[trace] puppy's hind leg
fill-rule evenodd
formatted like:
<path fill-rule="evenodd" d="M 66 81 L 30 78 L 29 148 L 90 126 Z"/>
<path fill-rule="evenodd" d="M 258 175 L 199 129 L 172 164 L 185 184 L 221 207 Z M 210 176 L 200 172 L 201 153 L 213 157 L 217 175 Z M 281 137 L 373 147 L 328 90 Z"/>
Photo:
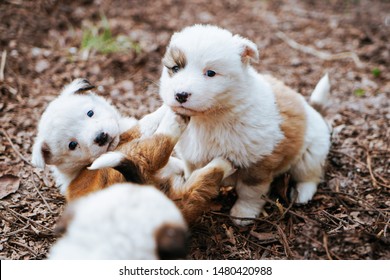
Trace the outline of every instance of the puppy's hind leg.
<path fill-rule="evenodd" d="M 317 190 L 317 186 L 321 179 L 323 171 L 323 165 L 314 158 L 313 157 L 309 150 L 304 153 L 302 158 L 292 167 L 290 171 L 294 179 L 297 183 L 296 189 L 292 189 L 290 196 L 291 200 L 298 204 L 305 204 L 309 202 L 313 197 Z"/>
<path fill-rule="evenodd" d="M 290 196 L 293 201 L 295 198 L 295 203 L 300 204 L 305 204 L 309 202 L 313 197 L 317 190 L 317 184 L 322 180 L 324 166 L 327 153 L 327 144 L 324 148 L 317 144 L 316 146 L 310 147 L 305 151 L 301 159 L 292 167 L 290 171 L 292 176 L 297 183 L 296 190 L 293 189 Z"/>
<path fill-rule="evenodd" d="M 245 226 L 254 222 L 251 219 L 257 218 L 266 202 L 261 196 L 267 196 L 269 191 L 270 187 L 271 180 L 267 180 L 256 185 L 250 186 L 241 181 L 237 183 L 236 189 L 238 196 L 237 200 L 231 209 L 230 214 L 233 218 L 233 222 L 240 226 Z M 240 219 L 234 219 L 235 218 L 242 218 Z"/>
<path fill-rule="evenodd" d="M 194 224 L 199 217 L 206 211 L 209 209 L 211 200 L 217 197 L 219 193 L 220 186 L 223 180 L 235 172 L 233 165 L 227 160 L 220 158 L 216 158 L 203 168 L 194 171 L 184 185 L 180 188 L 173 186 L 168 193 L 169 198 L 177 199 L 175 200 L 181 210 L 184 217 L 189 225 Z"/>

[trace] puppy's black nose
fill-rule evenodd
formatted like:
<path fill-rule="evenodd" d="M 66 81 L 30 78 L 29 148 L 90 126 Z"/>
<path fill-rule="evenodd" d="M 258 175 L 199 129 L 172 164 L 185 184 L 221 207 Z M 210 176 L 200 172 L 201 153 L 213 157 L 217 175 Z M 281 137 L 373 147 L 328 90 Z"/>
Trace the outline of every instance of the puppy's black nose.
<path fill-rule="evenodd" d="M 108 142 L 109 136 L 107 133 L 103 132 L 102 132 L 98 134 L 94 140 L 94 142 L 100 146 L 103 146 Z"/>
<path fill-rule="evenodd" d="M 179 92 L 181 93 L 177 93 L 175 94 L 175 98 L 180 104 L 181 102 L 181 104 L 186 102 L 188 98 L 191 94 L 190 94 L 186 92 Z"/>

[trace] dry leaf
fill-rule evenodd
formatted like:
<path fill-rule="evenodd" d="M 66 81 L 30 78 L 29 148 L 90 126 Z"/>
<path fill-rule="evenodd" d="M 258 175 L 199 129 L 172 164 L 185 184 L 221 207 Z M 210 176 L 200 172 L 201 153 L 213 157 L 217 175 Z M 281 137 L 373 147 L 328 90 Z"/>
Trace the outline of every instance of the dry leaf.
<path fill-rule="evenodd" d="M 267 232 L 260 232 L 250 231 L 250 234 L 255 237 L 260 241 L 273 240 L 277 240 L 278 236 L 276 234 Z"/>
<path fill-rule="evenodd" d="M 225 232 L 228 238 L 229 242 L 233 244 L 234 245 L 236 244 L 236 240 L 234 236 L 234 232 L 232 227 L 227 227 L 224 223 L 222 226 L 225 230 Z"/>
<path fill-rule="evenodd" d="M 283 205 L 279 202 L 279 199 L 276 200 L 276 205 L 278 208 L 281 215 L 283 214 L 285 210 L 284 209 Z"/>
<path fill-rule="evenodd" d="M 10 194 L 14 193 L 19 189 L 20 183 L 20 178 L 16 176 L 9 174 L 7 174 L 0 177 L 0 199 L 1 199 L 9 195 Z"/>

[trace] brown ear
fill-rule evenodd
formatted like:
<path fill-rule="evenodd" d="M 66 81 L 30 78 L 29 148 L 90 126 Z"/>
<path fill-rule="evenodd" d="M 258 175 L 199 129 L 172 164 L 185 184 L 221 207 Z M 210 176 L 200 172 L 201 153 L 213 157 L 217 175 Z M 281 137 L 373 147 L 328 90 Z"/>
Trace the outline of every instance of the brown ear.
<path fill-rule="evenodd" d="M 44 168 L 46 164 L 50 164 L 52 155 L 49 145 L 44 141 L 37 139 L 35 143 L 34 144 L 32 154 L 32 161 L 33 165 L 40 168 Z"/>
<path fill-rule="evenodd" d="M 235 35 L 234 38 L 238 44 L 242 62 L 246 64 L 250 62 L 250 61 L 257 62 L 259 61 L 259 52 L 257 47 L 256 44 L 249 40 L 239 35 Z"/>
<path fill-rule="evenodd" d="M 69 225 L 70 224 L 74 217 L 74 208 L 71 204 L 67 206 L 67 207 L 63 213 L 58 220 L 55 227 L 54 232 L 55 235 L 63 235 L 66 231 Z"/>
<path fill-rule="evenodd" d="M 188 239 L 187 230 L 183 226 L 172 224 L 166 224 L 157 229 L 155 235 L 157 246 L 157 251 L 159 259 L 165 260 L 174 259 L 181 259 L 186 257 L 187 251 L 187 247 Z"/>

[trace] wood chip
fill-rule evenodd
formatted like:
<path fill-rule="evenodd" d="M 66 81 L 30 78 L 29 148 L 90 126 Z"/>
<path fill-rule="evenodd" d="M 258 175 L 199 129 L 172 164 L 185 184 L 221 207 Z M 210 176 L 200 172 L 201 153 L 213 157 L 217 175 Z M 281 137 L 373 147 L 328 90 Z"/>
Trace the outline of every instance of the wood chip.
<path fill-rule="evenodd" d="M 0 177 L 0 199 L 2 199 L 10 194 L 14 193 L 19 189 L 20 183 L 20 178 L 16 176 L 9 174 L 7 174 Z"/>

